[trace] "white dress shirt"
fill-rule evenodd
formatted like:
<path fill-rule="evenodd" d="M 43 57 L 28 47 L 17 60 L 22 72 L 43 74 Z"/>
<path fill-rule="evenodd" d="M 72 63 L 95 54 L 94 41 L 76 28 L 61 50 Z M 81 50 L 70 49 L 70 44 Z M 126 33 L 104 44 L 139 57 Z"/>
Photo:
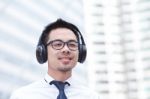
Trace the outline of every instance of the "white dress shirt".
<path fill-rule="evenodd" d="M 54 80 L 54 79 L 47 74 L 46 74 L 45 78 L 42 80 L 31 84 L 21 88 L 17 90 L 12 94 L 10 99 L 57 99 L 57 97 L 59 93 L 59 92 L 55 85 L 51 85 L 48 83 Z M 67 97 L 67 99 L 100 99 L 97 93 L 96 93 L 92 91 L 88 88 L 83 86 L 83 85 L 79 83 L 78 78 L 77 80 L 72 77 L 67 80 L 68 83 L 69 81 L 70 85 L 70 86 L 65 85 L 65 93 Z"/>

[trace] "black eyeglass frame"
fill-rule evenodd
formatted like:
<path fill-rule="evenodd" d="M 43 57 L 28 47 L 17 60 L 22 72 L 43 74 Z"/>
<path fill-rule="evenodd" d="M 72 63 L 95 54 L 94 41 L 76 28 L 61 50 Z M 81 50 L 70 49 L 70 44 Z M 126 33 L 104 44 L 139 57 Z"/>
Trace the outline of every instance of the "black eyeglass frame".
<path fill-rule="evenodd" d="M 71 51 L 75 51 L 78 50 L 79 44 L 80 43 L 74 40 L 69 40 L 65 42 L 59 39 L 57 39 L 55 40 L 50 41 L 45 45 L 47 46 L 51 45 L 53 49 L 58 50 L 59 50 L 63 49 L 66 44 L 67 46 Z M 58 42 L 62 44 L 64 44 L 59 48 L 54 47 L 54 42 Z M 75 46 L 76 44 L 76 48 L 75 49 L 68 45 L 72 43 L 74 43 Z"/>

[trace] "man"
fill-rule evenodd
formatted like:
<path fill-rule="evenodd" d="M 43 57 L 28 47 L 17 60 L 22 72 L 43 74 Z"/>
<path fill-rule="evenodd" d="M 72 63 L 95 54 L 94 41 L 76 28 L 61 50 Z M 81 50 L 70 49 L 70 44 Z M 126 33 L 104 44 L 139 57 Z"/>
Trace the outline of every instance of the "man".
<path fill-rule="evenodd" d="M 61 19 L 58 19 L 58 20 L 48 25 L 43 31 L 38 43 L 36 53 L 37 59 L 40 64 L 45 63 L 48 59 L 48 72 L 45 77 L 45 78 L 40 81 L 34 83 L 19 89 L 12 94 L 11 99 L 99 99 L 98 95 L 90 90 L 79 83 L 78 79 L 74 78 L 72 75 L 72 69 L 76 66 L 77 62 L 83 63 L 85 61 L 86 55 L 86 46 L 83 38 L 80 32 L 76 26 L 72 24 Z"/>

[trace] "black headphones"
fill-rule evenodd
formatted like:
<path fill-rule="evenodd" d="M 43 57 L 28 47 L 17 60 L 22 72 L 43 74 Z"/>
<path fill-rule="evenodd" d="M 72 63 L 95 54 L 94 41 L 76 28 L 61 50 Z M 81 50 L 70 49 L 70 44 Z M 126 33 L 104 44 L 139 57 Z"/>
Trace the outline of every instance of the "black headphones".
<path fill-rule="evenodd" d="M 37 45 L 36 51 L 36 55 L 37 61 L 41 64 L 45 63 L 47 60 L 47 47 L 45 41 L 46 38 L 51 30 L 62 27 L 67 28 L 72 30 L 77 37 L 79 44 L 79 53 L 78 62 L 83 63 L 85 61 L 87 52 L 86 45 L 82 35 L 78 28 L 74 25 L 65 21 L 61 19 L 57 19 L 57 21 L 50 24 L 45 28 L 40 37 Z"/>

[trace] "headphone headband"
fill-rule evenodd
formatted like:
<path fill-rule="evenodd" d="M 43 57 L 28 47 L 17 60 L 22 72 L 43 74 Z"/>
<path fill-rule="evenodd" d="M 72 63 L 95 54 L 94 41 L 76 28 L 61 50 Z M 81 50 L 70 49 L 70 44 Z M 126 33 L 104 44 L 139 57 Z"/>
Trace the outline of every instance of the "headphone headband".
<path fill-rule="evenodd" d="M 78 28 L 74 25 L 61 19 L 58 19 L 58 20 L 52 23 L 47 26 L 46 27 L 43 31 L 39 39 L 36 50 L 36 55 L 37 61 L 41 64 L 46 62 L 47 60 L 47 51 L 46 44 L 48 37 L 50 31 L 57 28 L 62 28 L 60 27 L 64 28 L 67 28 L 73 31 L 77 38 L 79 42 L 79 53 L 78 62 L 82 63 L 84 62 L 86 58 L 86 54 L 87 52 L 85 43 L 82 35 Z"/>

